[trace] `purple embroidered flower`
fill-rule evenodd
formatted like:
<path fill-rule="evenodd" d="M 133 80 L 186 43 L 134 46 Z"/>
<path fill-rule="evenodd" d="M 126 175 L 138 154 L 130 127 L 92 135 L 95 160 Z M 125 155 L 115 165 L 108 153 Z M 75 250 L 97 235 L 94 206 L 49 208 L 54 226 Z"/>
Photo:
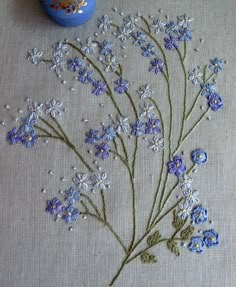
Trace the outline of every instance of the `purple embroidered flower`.
<path fill-rule="evenodd" d="M 205 245 L 202 237 L 198 236 L 194 237 L 192 237 L 190 242 L 188 246 L 188 247 L 191 252 L 200 254 L 204 251 L 204 247 Z"/>
<path fill-rule="evenodd" d="M 144 47 L 144 46 L 141 48 L 143 51 L 142 55 L 145 57 L 149 57 L 155 54 L 155 46 L 152 44 L 150 43 L 146 45 L 148 46 Z"/>
<path fill-rule="evenodd" d="M 208 213 L 206 209 L 201 206 L 197 206 L 193 209 L 191 217 L 194 223 L 198 225 L 201 224 L 205 223 L 208 219 Z"/>
<path fill-rule="evenodd" d="M 213 229 L 209 230 L 207 230 L 203 232 L 205 245 L 209 248 L 212 247 L 217 246 L 219 244 L 218 233 Z"/>
<path fill-rule="evenodd" d="M 208 98 L 208 104 L 213 111 L 217 111 L 223 108 L 224 104 L 223 99 L 216 93 L 209 95 Z"/>
<path fill-rule="evenodd" d="M 78 209 L 75 208 L 71 205 L 67 206 L 69 207 L 63 207 L 62 209 L 63 213 L 64 213 L 62 217 L 66 222 L 67 224 L 71 224 L 72 222 L 76 222 L 78 218 L 80 213 Z"/>
<path fill-rule="evenodd" d="M 144 134 L 145 132 L 145 125 L 146 127 L 145 123 L 141 122 L 138 118 L 137 121 L 135 123 L 131 123 L 130 126 L 132 129 L 131 134 L 136 136 L 140 136 Z"/>
<path fill-rule="evenodd" d="M 24 145 L 28 148 L 28 147 L 32 147 L 36 144 L 38 140 L 38 136 L 36 134 L 35 130 L 31 127 L 25 125 L 20 129 L 22 130 L 21 135 L 21 140 Z"/>
<path fill-rule="evenodd" d="M 224 60 L 222 59 L 218 59 L 217 57 L 215 58 L 210 60 L 210 64 L 209 67 L 214 73 L 215 74 L 219 74 L 217 73 L 223 70 Z"/>
<path fill-rule="evenodd" d="M 70 71 L 74 72 L 79 71 L 79 70 L 83 65 L 83 61 L 78 57 L 73 58 L 75 59 L 68 59 L 67 62 L 67 69 Z"/>
<path fill-rule="evenodd" d="M 179 30 L 180 35 L 178 39 L 180 40 L 178 41 L 183 41 L 188 42 L 192 40 L 192 32 L 189 28 L 185 27 L 185 28 Z"/>
<path fill-rule="evenodd" d="M 155 72 L 153 73 L 157 74 L 163 71 L 164 67 L 164 63 L 161 59 L 157 59 L 157 58 L 151 61 L 151 65 L 149 69 L 150 72 Z"/>
<path fill-rule="evenodd" d="M 166 24 L 166 29 L 165 31 L 169 36 L 174 37 L 177 35 L 178 35 L 179 27 L 175 22 L 172 21 Z"/>
<path fill-rule="evenodd" d="M 205 83 L 201 85 L 202 91 L 201 90 L 201 95 L 207 97 L 211 95 L 216 92 L 216 88 L 214 83 Z"/>
<path fill-rule="evenodd" d="M 93 84 L 94 89 L 93 89 L 92 93 L 96 95 L 96 96 L 100 96 L 105 93 L 107 93 L 108 89 L 107 91 L 107 87 L 106 83 L 100 80 L 96 81 L 94 81 Z"/>
<path fill-rule="evenodd" d="M 74 186 L 71 186 L 66 192 L 66 196 L 65 200 L 69 202 L 70 204 L 74 204 L 77 200 L 78 203 L 80 200 L 80 192 L 78 191 L 77 190 Z"/>
<path fill-rule="evenodd" d="M 93 82 L 93 71 L 89 71 L 88 69 L 84 68 L 85 69 L 81 69 L 79 72 L 79 79 L 82 83 L 86 84 L 92 82 Z"/>
<path fill-rule="evenodd" d="M 187 169 L 181 156 L 175 155 L 177 156 L 174 156 L 173 160 L 169 162 L 168 161 L 167 167 L 168 165 L 168 171 L 170 174 L 174 174 L 178 177 L 182 175 L 184 172 L 185 174 L 186 169 Z"/>
<path fill-rule="evenodd" d="M 169 50 L 173 50 L 178 49 L 179 46 L 178 39 L 170 36 L 169 38 L 164 38 L 165 44 L 165 48 Z"/>
<path fill-rule="evenodd" d="M 110 147 L 107 143 L 103 143 L 100 145 L 96 145 L 97 152 L 94 154 L 98 157 L 102 158 L 104 160 L 108 158 L 110 154 L 109 151 L 110 151 Z"/>
<path fill-rule="evenodd" d="M 142 33 L 138 31 L 135 33 L 133 33 L 131 34 L 134 40 L 133 43 L 134 45 L 138 45 L 140 46 L 144 43 L 146 42 L 146 38 L 145 34 Z"/>
<path fill-rule="evenodd" d="M 96 144 L 99 139 L 100 139 L 99 132 L 100 131 L 96 130 L 90 129 L 90 131 L 86 133 L 86 138 L 85 142 L 91 144 Z"/>
<path fill-rule="evenodd" d="M 207 151 L 205 151 L 201 149 L 196 149 L 198 150 L 193 151 L 191 154 L 192 159 L 195 164 L 202 165 L 208 161 L 208 156 L 206 152 Z"/>
<path fill-rule="evenodd" d="M 53 200 L 48 200 L 47 203 L 46 212 L 48 212 L 52 215 L 56 215 L 60 213 L 62 209 L 62 203 L 59 199 L 55 197 L 56 198 L 51 199 Z"/>
<path fill-rule="evenodd" d="M 122 94 L 128 91 L 129 87 L 129 83 L 128 80 L 122 79 L 124 78 L 120 78 L 114 82 L 115 84 L 115 91 L 120 94 Z"/>
<path fill-rule="evenodd" d="M 112 46 L 113 46 L 112 42 L 109 42 L 105 40 L 104 39 L 103 43 L 100 44 L 100 50 L 99 52 L 100 54 L 105 56 L 113 54 L 112 53 Z"/>
<path fill-rule="evenodd" d="M 160 124 L 160 120 L 158 119 L 149 119 L 147 123 L 146 124 L 145 134 L 156 134 L 161 132 L 161 130 L 159 126 Z"/>
<path fill-rule="evenodd" d="M 103 138 L 103 140 L 107 141 L 111 141 L 115 139 L 117 136 L 117 132 L 113 127 L 109 126 L 110 127 L 104 128 L 104 134 L 102 138 Z"/>
<path fill-rule="evenodd" d="M 21 134 L 19 130 L 15 127 L 10 131 L 8 132 L 7 137 L 8 142 L 13 145 L 18 143 L 21 142 Z"/>

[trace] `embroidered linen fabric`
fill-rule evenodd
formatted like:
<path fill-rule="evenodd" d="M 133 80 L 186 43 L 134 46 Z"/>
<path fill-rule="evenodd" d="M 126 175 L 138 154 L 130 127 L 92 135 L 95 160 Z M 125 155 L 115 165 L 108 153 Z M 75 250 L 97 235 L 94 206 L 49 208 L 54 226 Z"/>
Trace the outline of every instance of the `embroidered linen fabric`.
<path fill-rule="evenodd" d="M 116 286 L 120 287 L 189 286 L 234 286 L 236 265 L 235 260 L 235 187 L 235 103 L 233 99 L 235 88 L 235 19 L 236 3 L 232 0 L 225 3 L 219 0 L 199 1 L 188 0 L 148 1 L 98 1 L 98 8 L 95 16 L 90 22 L 80 28 L 66 29 L 55 25 L 41 10 L 37 1 L 9 0 L 0 4 L 1 66 L 1 78 L 0 121 L 5 123 L 0 126 L 0 286 L 6 287 L 58 286 L 106 287 L 124 258 L 112 236 L 93 220 L 81 220 L 70 233 L 64 224 L 55 222 L 44 212 L 46 200 L 57 196 L 59 190 L 68 188 L 68 184 L 59 179 L 69 179 L 74 176 L 73 165 L 79 169 L 83 166 L 74 155 L 60 143 L 44 144 L 28 150 L 18 147 L 12 148 L 5 140 L 7 131 L 16 125 L 15 118 L 19 109 L 26 110 L 25 98 L 29 97 L 41 103 L 53 98 L 62 101 L 67 110 L 63 115 L 63 124 L 66 130 L 83 149 L 83 155 L 92 163 L 93 157 L 87 152 L 88 148 L 83 144 L 85 132 L 99 123 L 107 120 L 109 112 L 115 115 L 111 102 L 103 98 L 91 96 L 91 89 L 76 82 L 64 85 L 46 66 L 34 67 L 26 59 L 26 52 L 35 46 L 49 53 L 51 46 L 59 40 L 80 38 L 86 39 L 97 31 L 97 18 L 107 14 L 121 21 L 119 12 L 132 13 L 136 10 L 146 15 L 159 15 L 158 9 L 163 9 L 162 15 L 169 15 L 171 19 L 185 12 L 194 19 L 194 37 L 191 46 L 191 56 L 188 60 L 189 70 L 206 62 L 215 55 L 227 60 L 224 73 L 216 80 L 226 105 L 220 114 L 211 114 L 211 120 L 206 120 L 199 131 L 194 133 L 184 149 L 186 155 L 200 147 L 208 151 L 209 163 L 194 176 L 197 188 L 201 193 L 201 203 L 208 208 L 209 218 L 214 220 L 214 226 L 220 235 L 220 246 L 201 255 L 191 253 L 186 249 L 181 249 L 181 257 L 176 257 L 165 248 L 158 248 L 157 252 L 158 264 L 146 265 L 139 261 L 126 267 Z M 124 239 L 129 242 L 130 216 L 130 193 L 121 188 L 122 181 L 128 180 L 128 175 L 121 168 L 119 161 L 101 163 L 103 169 L 109 171 L 109 175 L 112 180 L 112 188 L 106 195 L 109 202 L 108 216 L 112 217 L 116 228 Z M 138 219 L 137 233 L 141 235 L 153 198 L 153 191 L 156 184 L 155 171 L 159 163 L 153 160 L 153 153 L 147 150 L 145 141 L 140 140 L 141 152 L 137 161 L 137 201 L 143 208 L 137 209 Z M 125 75 L 131 82 L 134 93 L 142 85 L 150 82 L 158 97 L 162 97 L 165 92 L 164 84 L 151 77 L 149 72 L 143 68 L 145 59 L 140 56 L 140 52 L 134 53 L 134 48 L 125 43 L 125 51 L 116 47 L 120 55 L 126 54 L 127 62 L 124 66 Z M 173 88 L 175 92 L 175 109 L 182 111 L 182 98 L 178 101 L 178 91 L 182 90 L 182 81 L 178 77 L 178 69 L 182 70 L 177 58 L 171 57 L 170 66 L 177 66 Z M 163 233 L 168 232 L 170 227 L 162 223 L 161 228 Z M 129 111 L 123 102 L 123 108 L 129 115 Z M 113 6 L 118 8 L 116 14 L 112 10 Z M 176 131 L 179 123 L 175 122 Z M 200 38 L 205 40 L 200 43 Z"/>

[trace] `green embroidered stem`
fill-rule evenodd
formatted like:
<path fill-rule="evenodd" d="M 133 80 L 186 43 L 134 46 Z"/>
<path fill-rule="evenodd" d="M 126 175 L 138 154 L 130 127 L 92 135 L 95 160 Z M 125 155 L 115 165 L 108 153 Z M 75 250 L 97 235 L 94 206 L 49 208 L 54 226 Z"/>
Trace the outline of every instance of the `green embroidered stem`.
<path fill-rule="evenodd" d="M 118 134 L 118 138 L 120 139 L 123 149 L 127 163 L 129 164 L 129 155 L 124 142 L 123 137 L 122 139 L 121 135 Z"/>
<path fill-rule="evenodd" d="M 132 98 L 130 94 L 127 92 L 124 93 L 127 95 L 127 96 L 132 106 L 134 113 L 136 117 L 137 120 L 138 117 L 138 113 Z"/>
<path fill-rule="evenodd" d="M 117 240 L 122 248 L 123 248 L 124 252 L 127 253 L 127 249 L 122 240 L 120 237 L 113 228 L 111 224 L 95 214 L 88 212 L 81 212 L 81 215 L 85 215 L 90 216 L 96 219 L 100 222 L 104 224 L 104 225 L 108 227 L 108 228 Z"/>
<path fill-rule="evenodd" d="M 181 127 L 180 135 L 178 143 L 178 146 L 182 140 L 184 132 L 185 124 L 185 120 L 187 109 L 187 74 L 185 66 L 184 61 L 179 50 L 177 48 L 176 50 L 179 56 L 181 64 L 184 74 L 184 106 L 182 122 Z"/>
<path fill-rule="evenodd" d="M 158 210 L 161 211 L 161 208 L 164 197 L 166 187 L 169 175 L 168 171 L 166 170 L 165 174 L 165 178 L 164 183 L 162 189 L 161 195 L 159 203 Z"/>
<path fill-rule="evenodd" d="M 98 217 L 102 217 L 100 211 L 99 213 L 98 207 L 97 207 L 89 196 L 82 193 L 81 192 L 80 196 L 85 198 L 89 203 L 92 207 L 96 213 Z"/>
<path fill-rule="evenodd" d="M 36 128 L 41 131 L 44 132 L 47 136 L 51 137 L 54 136 L 45 129 L 37 125 L 35 125 L 35 129 Z"/>
<path fill-rule="evenodd" d="M 142 16 L 140 18 L 142 19 L 146 26 L 148 30 L 148 33 L 151 34 L 151 31 L 150 26 L 147 20 Z"/>
<path fill-rule="evenodd" d="M 111 89 L 102 72 L 96 64 L 90 59 L 87 56 L 81 49 L 72 43 L 66 43 L 80 53 L 80 55 L 84 57 L 93 67 L 98 73 L 106 84 L 108 89 L 108 94 L 111 99 L 112 102 L 117 111 L 121 116 L 122 114 L 119 107 L 118 106 L 115 100 Z"/>
<path fill-rule="evenodd" d="M 57 136 L 58 134 L 58 136 L 63 138 L 61 134 L 51 125 L 48 121 L 41 117 L 39 117 L 40 120 L 53 131 L 54 131 Z"/>
<path fill-rule="evenodd" d="M 138 137 L 135 138 L 135 143 L 133 156 L 132 169 L 132 175 L 134 178 L 135 174 L 135 166 L 137 154 L 138 148 Z"/>
<path fill-rule="evenodd" d="M 129 259 L 126 263 L 127 264 L 128 264 L 134 260 L 138 257 L 144 252 L 149 250 L 154 247 L 154 246 L 149 246 L 147 247 L 136 254 Z M 168 241 L 170 239 L 162 239 L 156 244 L 155 245 L 155 247 L 161 243 L 164 242 Z"/>
<path fill-rule="evenodd" d="M 189 131 L 183 138 L 180 144 L 177 148 L 173 153 L 173 157 L 181 147 L 186 140 L 187 140 L 190 135 L 197 127 L 205 118 L 209 112 L 210 111 L 210 107 L 208 107 L 207 111 L 205 113 L 204 112 L 200 118 Z"/>
<path fill-rule="evenodd" d="M 186 119 L 188 119 L 191 115 L 194 110 L 195 107 L 201 95 L 203 89 L 199 89 L 201 90 L 199 91 L 195 100 L 187 115 L 186 114 Z M 212 73 L 205 82 L 206 83 L 208 83 L 212 78 L 212 77 L 216 74 Z"/>
<path fill-rule="evenodd" d="M 89 213 L 89 209 L 85 203 L 81 200 L 80 203 L 84 208 L 85 210 L 85 212 Z"/>
<path fill-rule="evenodd" d="M 104 191 L 102 189 L 101 191 L 102 205 L 103 213 L 103 217 L 105 221 L 107 221 L 106 208 L 106 204 Z"/>
<path fill-rule="evenodd" d="M 62 138 L 56 136 L 42 135 L 36 135 L 40 138 L 50 138 L 62 140 Z"/>
<path fill-rule="evenodd" d="M 152 206 L 148 221 L 146 228 L 147 231 L 149 229 L 150 223 L 152 219 L 153 213 L 154 212 L 157 201 L 157 199 L 161 184 L 163 179 L 164 165 L 165 153 L 165 149 L 163 149 L 162 156 L 161 172 L 160 175 L 157 187 Z M 164 138 L 165 138 L 164 122 L 161 111 L 160 110 L 155 100 L 150 98 L 150 100 L 154 105 L 160 117 L 162 128 L 163 139 Z"/>
<path fill-rule="evenodd" d="M 186 57 L 187 51 L 187 43 L 188 42 L 184 41 L 184 49 L 183 60 L 184 62 Z"/>

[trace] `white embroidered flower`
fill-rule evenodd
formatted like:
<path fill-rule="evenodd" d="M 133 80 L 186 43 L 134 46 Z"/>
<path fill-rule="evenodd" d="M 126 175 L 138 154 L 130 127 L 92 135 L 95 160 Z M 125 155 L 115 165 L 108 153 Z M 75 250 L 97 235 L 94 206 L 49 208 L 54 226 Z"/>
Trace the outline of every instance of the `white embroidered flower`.
<path fill-rule="evenodd" d="M 62 102 L 58 101 L 54 99 L 53 98 L 50 102 L 46 102 L 45 104 L 46 108 L 45 112 L 46 114 L 50 114 L 50 116 L 54 118 L 60 115 L 61 115 L 62 111 Z"/>
<path fill-rule="evenodd" d="M 33 64 L 36 65 L 40 63 L 42 59 L 41 59 L 43 55 L 43 52 L 38 50 L 37 48 L 34 48 L 30 51 L 28 51 L 27 59 Z"/>
<path fill-rule="evenodd" d="M 118 134 L 123 133 L 121 132 L 127 133 L 129 128 L 129 121 L 128 123 L 129 119 L 127 117 L 123 117 L 118 114 L 116 117 L 116 123 L 115 121 L 116 126 L 116 130 Z"/>
<path fill-rule="evenodd" d="M 42 113 L 43 104 L 41 103 L 39 103 L 35 101 L 33 102 L 29 105 L 28 106 L 28 111 L 32 112 L 30 113 L 33 114 L 36 119 L 40 118 L 39 117 Z"/>
<path fill-rule="evenodd" d="M 185 220 L 186 219 L 190 216 L 191 209 L 192 209 L 190 205 L 189 206 L 188 202 L 186 202 L 182 204 L 182 203 L 179 204 L 178 211 L 178 215 L 181 219 Z"/>
<path fill-rule="evenodd" d="M 157 152 L 161 151 L 164 147 L 164 139 L 162 138 L 157 137 L 159 136 L 154 136 L 153 139 L 149 140 L 149 144 L 148 148 L 155 152 Z"/>
<path fill-rule="evenodd" d="M 197 196 L 198 196 L 199 192 L 196 190 L 188 189 L 188 190 L 183 192 L 184 195 L 186 199 L 186 203 L 187 201 L 190 206 L 191 206 L 199 202 L 199 200 Z"/>
<path fill-rule="evenodd" d="M 110 182 L 107 178 L 107 174 L 106 172 L 100 173 L 96 173 L 95 171 L 94 176 L 91 177 L 93 186 L 93 188 L 92 190 L 94 193 L 99 190 L 107 190 L 105 189 L 109 188 Z"/>
<path fill-rule="evenodd" d="M 164 32 L 165 30 L 166 22 L 161 21 L 160 17 L 159 19 L 158 17 L 157 19 L 153 21 L 153 23 L 152 27 L 155 33 L 158 34 L 161 32 Z"/>
<path fill-rule="evenodd" d="M 124 23 L 127 28 L 132 30 L 133 31 L 135 30 L 136 26 L 136 25 L 140 19 L 140 17 L 131 15 L 128 16 L 123 19 L 124 21 Z"/>
<path fill-rule="evenodd" d="M 126 40 L 130 38 L 132 31 L 133 30 L 125 26 L 122 27 L 119 27 L 117 31 L 117 38 L 121 40 L 122 42 L 126 42 Z"/>
<path fill-rule="evenodd" d="M 194 19 L 189 17 L 185 14 L 182 15 L 177 17 L 178 21 L 178 25 L 181 27 L 185 28 L 189 26 Z"/>
<path fill-rule="evenodd" d="M 66 62 L 60 57 L 59 56 L 55 56 L 54 58 L 53 56 L 52 62 L 52 66 L 51 64 L 50 69 L 55 71 L 56 75 L 59 77 L 61 77 L 61 71 L 62 73 L 65 69 L 65 66 Z"/>
<path fill-rule="evenodd" d="M 188 79 L 191 80 L 194 85 L 197 85 L 198 83 L 200 84 L 204 83 L 203 82 L 202 78 L 203 74 L 200 69 L 199 66 L 198 68 L 194 68 L 192 72 L 189 72 L 189 76 Z"/>
<path fill-rule="evenodd" d="M 97 43 L 92 41 L 92 39 L 90 36 L 88 39 L 87 37 L 86 43 L 82 43 L 82 47 L 81 49 L 84 53 L 88 55 L 96 53 L 95 52 L 95 48 L 97 47 Z"/>
<path fill-rule="evenodd" d="M 114 72 L 119 68 L 119 63 L 117 61 L 116 57 L 112 55 L 111 56 L 110 54 L 105 57 L 105 60 L 100 58 L 101 62 L 105 65 L 104 71 L 107 72 L 111 71 Z"/>
<path fill-rule="evenodd" d="M 144 99 L 151 98 L 154 93 L 155 92 L 151 89 L 151 85 L 149 84 L 147 84 L 143 86 L 140 86 L 139 90 L 137 92 L 141 99 Z"/>
<path fill-rule="evenodd" d="M 140 116 L 143 117 L 147 117 L 148 119 L 153 118 L 157 115 L 153 112 L 154 107 L 153 105 L 149 105 L 146 103 L 145 102 L 143 106 L 140 106 L 141 111 Z"/>
<path fill-rule="evenodd" d="M 66 43 L 60 42 L 56 42 L 58 43 L 54 44 L 52 48 L 53 48 L 53 56 L 63 57 L 69 54 L 68 49 L 68 45 Z"/>
<path fill-rule="evenodd" d="M 99 30 L 104 33 L 105 32 L 109 29 L 110 29 L 112 24 L 112 20 L 110 19 L 108 15 L 104 15 L 104 16 L 101 17 L 103 18 L 98 19 L 99 24 L 98 25 Z"/>
<path fill-rule="evenodd" d="M 88 190 L 89 186 L 91 183 L 88 178 L 88 174 L 82 173 L 77 173 L 75 178 L 73 178 L 74 183 L 78 186 L 79 189 L 82 189 L 86 191 Z"/>
<path fill-rule="evenodd" d="M 186 174 L 185 174 L 180 177 L 179 178 L 179 185 L 182 190 L 186 190 L 191 189 L 193 180 L 192 177 L 191 177 Z"/>

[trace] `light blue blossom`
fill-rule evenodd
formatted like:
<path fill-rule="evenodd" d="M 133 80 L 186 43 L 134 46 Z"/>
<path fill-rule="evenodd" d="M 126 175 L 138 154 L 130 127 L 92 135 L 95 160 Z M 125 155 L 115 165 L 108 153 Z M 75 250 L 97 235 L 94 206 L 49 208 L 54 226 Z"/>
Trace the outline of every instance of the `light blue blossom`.
<path fill-rule="evenodd" d="M 87 37 L 86 43 L 82 43 L 82 47 L 81 49 L 86 55 L 90 55 L 95 53 L 95 48 L 97 47 L 97 43 L 95 41 L 94 43 L 91 37 L 89 37 L 88 39 Z"/>
<path fill-rule="evenodd" d="M 80 192 L 74 187 L 76 186 L 71 186 L 66 192 L 66 196 L 65 200 L 69 202 L 72 206 L 76 201 L 79 202 L 80 200 Z"/>
<path fill-rule="evenodd" d="M 88 70 L 87 68 L 84 68 L 80 70 L 79 73 L 79 81 L 83 83 L 83 84 L 87 84 L 93 82 L 94 78 L 93 77 L 93 71 Z"/>
<path fill-rule="evenodd" d="M 202 237 L 198 236 L 194 237 L 192 237 L 190 243 L 189 242 L 188 248 L 191 252 L 195 253 L 200 254 L 204 251 L 204 247 L 205 245 Z"/>
<path fill-rule="evenodd" d="M 211 95 L 216 92 L 216 88 L 214 83 L 205 83 L 201 85 L 202 90 L 201 91 L 201 95 L 207 97 Z"/>
<path fill-rule="evenodd" d="M 53 45 L 53 56 L 55 57 L 57 56 L 61 58 L 69 54 L 68 49 L 68 45 L 65 43 L 61 42 L 57 42 L 57 43 Z"/>
<path fill-rule="evenodd" d="M 219 244 L 218 233 L 213 229 L 209 230 L 207 230 L 203 232 L 205 245 L 209 248 L 216 246 Z"/>
<path fill-rule="evenodd" d="M 200 205 L 195 207 L 194 208 L 192 211 L 191 217 L 194 223 L 198 225 L 201 224 L 205 223 L 208 219 L 208 214 L 207 210 Z"/>
<path fill-rule="evenodd" d="M 28 51 L 27 59 L 33 64 L 35 65 L 39 64 L 42 60 L 43 53 L 36 48 L 34 48 L 30 51 Z"/>
<path fill-rule="evenodd" d="M 224 63 L 224 60 L 222 59 L 218 59 L 217 57 L 215 58 L 210 60 L 210 63 L 209 67 L 214 73 L 215 74 L 219 74 L 217 73 L 223 70 Z"/>
<path fill-rule="evenodd" d="M 133 43 L 134 45 L 138 45 L 140 46 L 146 42 L 146 38 L 145 34 L 142 33 L 138 31 L 136 32 L 131 34 L 134 40 Z"/>
<path fill-rule="evenodd" d="M 189 202 L 184 202 L 186 203 L 180 203 L 178 209 L 178 215 L 181 219 L 185 220 L 186 219 L 190 216 L 191 209 L 192 207 L 187 203 Z"/>

